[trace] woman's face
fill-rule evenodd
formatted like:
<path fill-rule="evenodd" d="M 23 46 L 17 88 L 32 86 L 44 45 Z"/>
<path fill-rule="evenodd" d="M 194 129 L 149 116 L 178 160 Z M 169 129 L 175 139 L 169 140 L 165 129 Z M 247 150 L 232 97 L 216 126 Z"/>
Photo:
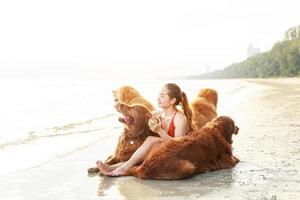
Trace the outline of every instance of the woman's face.
<path fill-rule="evenodd" d="M 168 92 L 167 88 L 163 87 L 165 88 L 162 88 L 160 92 L 157 101 L 158 99 L 158 106 L 161 108 L 167 108 L 174 105 L 176 101 L 176 99 L 174 98 L 170 98 L 169 94 L 168 96 Z"/>

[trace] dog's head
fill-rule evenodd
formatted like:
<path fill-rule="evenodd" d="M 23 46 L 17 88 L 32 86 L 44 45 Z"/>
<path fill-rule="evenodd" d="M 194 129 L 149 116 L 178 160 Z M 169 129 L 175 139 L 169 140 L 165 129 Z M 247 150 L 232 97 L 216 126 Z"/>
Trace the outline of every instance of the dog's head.
<path fill-rule="evenodd" d="M 113 95 L 115 101 L 122 102 L 128 104 L 130 100 L 139 96 L 140 96 L 139 92 L 134 88 L 130 86 L 123 86 L 117 89 L 112 91 Z"/>
<path fill-rule="evenodd" d="M 148 121 L 151 117 L 151 112 L 144 106 L 140 104 L 132 105 L 128 105 L 123 103 L 119 103 L 119 111 L 121 112 L 123 116 L 119 118 L 119 121 L 127 125 L 128 134 L 130 134 L 134 137 L 135 137 L 144 132 L 148 127 Z"/>
<path fill-rule="evenodd" d="M 229 117 L 225 116 L 221 116 L 212 120 L 208 125 L 218 129 L 223 135 L 225 139 L 226 139 L 228 143 L 232 144 L 232 134 L 238 135 L 237 134 L 239 130 L 239 129 L 235 124 L 233 120 Z"/>
<path fill-rule="evenodd" d="M 218 94 L 217 94 L 216 90 L 209 88 L 205 88 L 203 89 L 199 92 L 197 96 L 200 97 L 201 97 L 207 100 L 217 107 L 218 98 Z"/>

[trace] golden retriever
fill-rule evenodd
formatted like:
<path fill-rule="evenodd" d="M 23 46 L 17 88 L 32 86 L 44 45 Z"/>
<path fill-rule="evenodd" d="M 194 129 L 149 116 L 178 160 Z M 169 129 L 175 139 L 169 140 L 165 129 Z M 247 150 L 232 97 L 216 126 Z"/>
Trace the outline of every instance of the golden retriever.
<path fill-rule="evenodd" d="M 204 88 L 199 92 L 194 100 L 190 102 L 190 107 L 193 112 L 193 118 L 194 124 L 196 129 L 200 129 L 202 127 L 208 122 L 209 122 L 216 117 L 217 117 L 217 113 L 216 109 L 217 109 L 218 96 L 217 92 L 213 89 L 209 88 Z"/>
<path fill-rule="evenodd" d="M 151 117 L 151 112 L 143 105 L 139 104 L 133 105 L 128 105 L 120 102 L 119 106 L 119 110 L 123 115 L 122 119 L 119 120 L 124 123 L 124 130 L 119 139 L 114 155 L 110 156 L 106 159 L 105 163 L 110 165 L 129 160 L 132 155 L 143 143 L 148 136 L 159 136 L 150 130 L 148 126 L 148 121 Z M 94 167 L 88 169 L 88 173 L 94 173 L 99 172 L 98 168 Z"/>

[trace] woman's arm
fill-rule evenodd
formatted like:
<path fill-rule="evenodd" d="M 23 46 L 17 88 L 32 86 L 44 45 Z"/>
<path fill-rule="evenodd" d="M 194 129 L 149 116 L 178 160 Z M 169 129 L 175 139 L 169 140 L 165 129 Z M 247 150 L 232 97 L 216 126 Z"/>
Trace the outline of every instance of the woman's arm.
<path fill-rule="evenodd" d="M 187 118 L 183 115 L 179 115 L 174 118 L 174 122 L 175 130 L 174 137 L 179 137 L 182 136 L 186 135 L 187 131 Z M 161 127 L 161 122 L 154 127 L 152 127 L 152 131 L 158 133 L 163 140 L 169 140 L 173 138 L 173 137 L 169 136 Z"/>
<path fill-rule="evenodd" d="M 157 132 L 163 140 L 167 141 L 172 139 L 174 137 L 169 136 L 164 130 L 160 128 Z"/>

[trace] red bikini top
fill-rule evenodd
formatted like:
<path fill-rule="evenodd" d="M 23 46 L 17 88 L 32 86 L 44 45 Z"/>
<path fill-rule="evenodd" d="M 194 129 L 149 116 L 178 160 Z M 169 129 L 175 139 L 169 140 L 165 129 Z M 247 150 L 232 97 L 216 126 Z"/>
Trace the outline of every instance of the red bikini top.
<path fill-rule="evenodd" d="M 173 116 L 168 129 L 167 134 L 172 137 L 176 136 L 175 135 L 175 131 L 174 118 L 177 112 L 178 111 L 176 111 Z M 161 116 L 160 117 L 161 119 Z"/>

